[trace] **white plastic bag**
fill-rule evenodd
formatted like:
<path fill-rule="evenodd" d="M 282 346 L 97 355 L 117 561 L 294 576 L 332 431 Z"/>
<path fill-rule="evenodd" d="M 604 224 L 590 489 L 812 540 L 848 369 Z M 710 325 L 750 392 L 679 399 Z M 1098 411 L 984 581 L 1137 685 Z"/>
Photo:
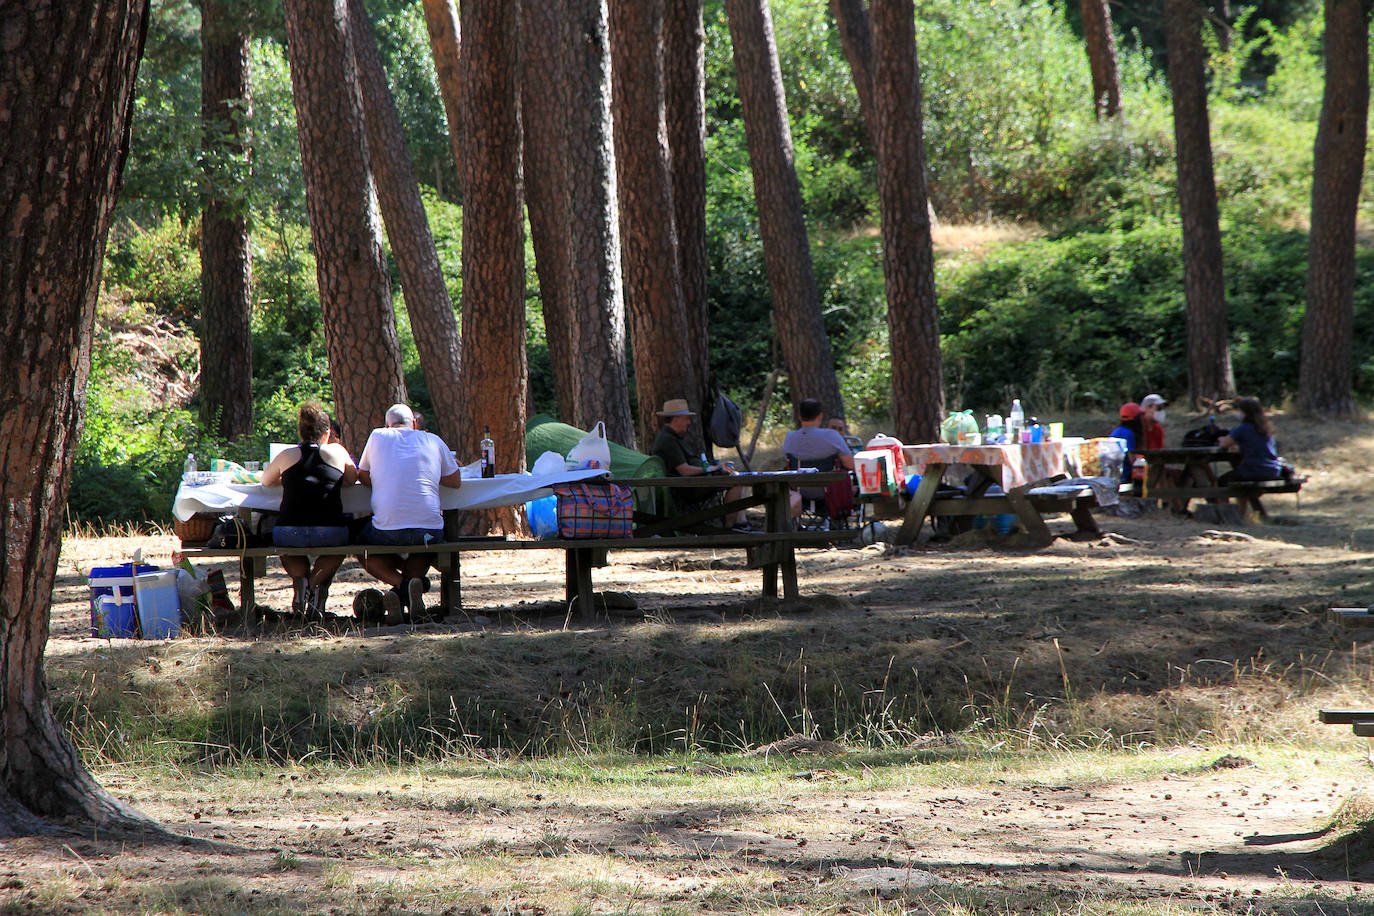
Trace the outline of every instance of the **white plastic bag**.
<path fill-rule="evenodd" d="M 604 423 L 599 421 L 588 434 L 583 437 L 570 451 L 566 457 L 570 469 L 596 468 L 609 469 L 611 464 L 609 442 L 606 437 Z"/>

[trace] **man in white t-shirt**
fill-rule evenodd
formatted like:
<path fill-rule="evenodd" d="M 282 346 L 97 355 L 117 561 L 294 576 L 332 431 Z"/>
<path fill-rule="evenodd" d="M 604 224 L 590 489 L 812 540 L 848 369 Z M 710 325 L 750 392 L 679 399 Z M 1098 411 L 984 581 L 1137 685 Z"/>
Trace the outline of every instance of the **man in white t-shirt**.
<path fill-rule="evenodd" d="M 386 411 L 386 427 L 372 430 L 358 463 L 358 481 L 372 487 L 371 506 L 374 514 L 359 537 L 359 543 L 378 545 L 421 545 L 444 540 L 444 525 L 438 487 L 459 487 L 461 482 L 458 464 L 441 438 L 415 427 L 415 416 L 406 404 L 394 404 Z M 403 605 L 415 621 L 424 615 L 422 594 L 428 589 L 426 574 L 434 559 L 434 554 L 414 553 L 407 555 L 366 556 L 361 562 L 367 571 L 392 588 L 384 595 L 376 589 L 365 589 L 355 600 L 355 612 L 363 620 L 381 613 L 387 622 L 399 622 Z"/>

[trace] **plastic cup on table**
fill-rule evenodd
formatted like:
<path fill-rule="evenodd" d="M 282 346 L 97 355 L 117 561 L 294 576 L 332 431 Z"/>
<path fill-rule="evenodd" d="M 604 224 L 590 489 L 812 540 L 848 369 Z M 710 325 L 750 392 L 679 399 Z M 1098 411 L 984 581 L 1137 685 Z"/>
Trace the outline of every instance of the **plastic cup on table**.
<path fill-rule="evenodd" d="M 1049 434 L 1049 438 L 1055 441 L 1062 441 L 1064 432 L 1064 426 L 1062 422 L 1054 422 L 1049 424 L 1048 428 Z"/>

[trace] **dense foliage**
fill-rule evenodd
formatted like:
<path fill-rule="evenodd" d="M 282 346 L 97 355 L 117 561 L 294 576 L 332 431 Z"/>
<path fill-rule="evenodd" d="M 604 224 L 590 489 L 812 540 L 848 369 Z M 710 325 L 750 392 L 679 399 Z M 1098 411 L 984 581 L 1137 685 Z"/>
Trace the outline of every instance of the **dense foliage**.
<path fill-rule="evenodd" d="M 941 224 L 1000 223 L 1022 226 L 1015 240 L 971 252 L 936 246 L 949 406 L 993 409 L 1017 393 L 1043 413 L 1110 403 L 1151 390 L 1182 391 L 1183 302 L 1171 115 L 1155 21 L 1142 6 L 1120 21 L 1124 117 L 1103 126 L 1093 119 L 1086 55 L 1073 25 L 1077 4 L 1044 0 L 917 0 L 917 20 L 931 196 Z M 256 436 L 236 445 L 200 442 L 192 400 L 159 398 L 146 386 L 125 384 L 131 370 L 121 340 L 107 329 L 97 336 L 90 410 L 71 501 L 74 520 L 162 519 L 185 451 L 259 457 L 268 441 L 290 438 L 294 406 L 303 398 L 329 399 L 329 382 L 300 177 L 289 76 L 271 5 L 246 0 L 253 36 L 252 170 L 199 150 L 198 17 L 190 0 L 156 0 L 123 201 L 107 257 L 107 309 L 137 307 L 194 332 L 199 294 L 196 218 L 203 189 L 202 155 L 217 163 L 217 184 L 236 187 L 251 210 L 254 250 Z M 1222 213 L 1231 335 L 1237 382 L 1243 391 L 1280 403 L 1295 387 L 1303 302 L 1312 141 L 1322 88 L 1319 3 L 1270 1 L 1233 8 L 1235 33 L 1212 37 L 1212 135 Z M 772 11 L 819 288 L 849 414 L 879 419 L 888 411 L 887 346 L 874 162 L 851 77 L 825 3 L 774 0 Z M 706 2 L 708 227 L 713 367 L 726 391 L 752 410 L 778 357 L 771 346 L 770 307 L 723 0 Z M 448 142 L 418 0 L 368 3 L 403 116 L 451 290 L 458 299 L 461 219 Z M 532 256 L 527 261 L 531 382 L 535 410 L 555 409 Z M 1374 396 L 1373 285 L 1357 287 L 1357 392 Z M 430 402 L 398 296 L 410 391 L 422 409 Z M 194 386 L 194 349 L 168 360 Z M 783 396 L 774 400 L 773 419 L 782 421 Z"/>

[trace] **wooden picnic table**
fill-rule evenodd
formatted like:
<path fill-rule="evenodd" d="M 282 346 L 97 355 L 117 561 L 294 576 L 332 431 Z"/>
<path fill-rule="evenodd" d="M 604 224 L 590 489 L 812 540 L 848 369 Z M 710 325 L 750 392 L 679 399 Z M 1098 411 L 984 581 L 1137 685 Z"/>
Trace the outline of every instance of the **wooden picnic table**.
<path fill-rule="evenodd" d="M 1259 497 L 1272 493 L 1298 493 L 1307 478 L 1296 478 L 1255 481 L 1233 481 L 1227 484 L 1221 484 L 1215 465 L 1223 463 L 1233 468 L 1241 459 L 1240 451 L 1214 446 L 1210 447 L 1179 447 L 1141 450 L 1137 452 L 1146 460 L 1147 472 L 1141 495 L 1145 498 L 1173 501 L 1180 511 L 1186 511 L 1192 499 L 1204 499 L 1214 503 L 1236 498 L 1243 512 L 1252 510 L 1262 516 L 1268 515 Z M 1170 481 L 1169 469 L 1177 469 L 1177 475 Z"/>
<path fill-rule="evenodd" d="M 1013 513 L 1034 542 L 1047 543 L 1054 538 L 1043 518 L 1046 512 L 1069 512 L 1079 533 L 1090 535 L 1101 534 L 1090 511 L 1098 503 L 1089 486 L 1054 487 L 1064 476 L 1063 443 L 1057 442 L 969 446 L 935 444 L 903 447 L 905 464 L 921 476 L 921 481 L 908 501 L 896 540 L 899 545 L 913 543 L 927 515 L 971 516 Z M 961 496 L 938 496 L 946 471 L 955 466 L 968 468 L 970 477 Z M 988 492 L 996 485 L 1001 493 Z"/>

